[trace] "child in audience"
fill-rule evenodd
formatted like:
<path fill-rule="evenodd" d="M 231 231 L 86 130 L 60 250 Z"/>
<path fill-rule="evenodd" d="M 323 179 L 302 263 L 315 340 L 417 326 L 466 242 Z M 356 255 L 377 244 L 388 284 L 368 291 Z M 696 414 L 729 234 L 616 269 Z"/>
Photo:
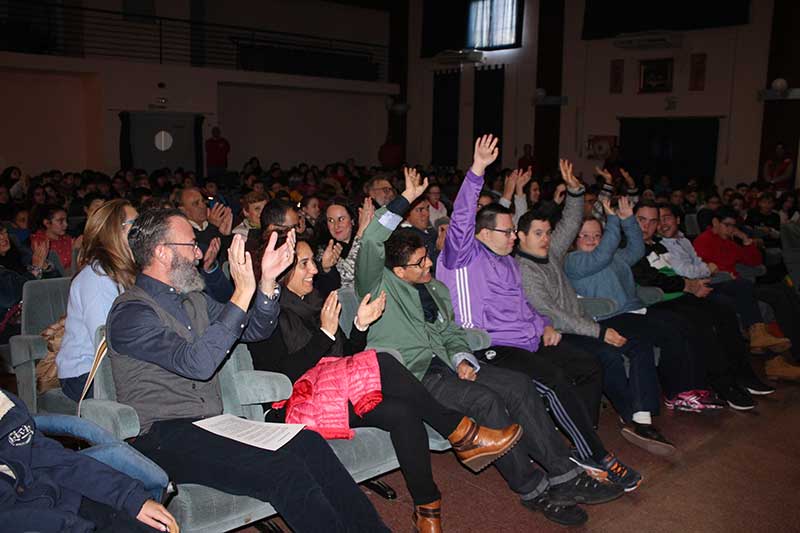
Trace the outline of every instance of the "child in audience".
<path fill-rule="evenodd" d="M 72 269 L 72 257 L 73 249 L 79 248 L 82 240 L 79 236 L 76 240 L 67 234 L 67 212 L 63 207 L 53 205 L 39 207 L 37 222 L 35 226 L 36 230 L 31 236 L 31 244 L 35 245 L 46 242 L 49 244 L 49 248 L 55 252 L 60 263 L 57 268 L 62 275 L 67 275 Z"/>

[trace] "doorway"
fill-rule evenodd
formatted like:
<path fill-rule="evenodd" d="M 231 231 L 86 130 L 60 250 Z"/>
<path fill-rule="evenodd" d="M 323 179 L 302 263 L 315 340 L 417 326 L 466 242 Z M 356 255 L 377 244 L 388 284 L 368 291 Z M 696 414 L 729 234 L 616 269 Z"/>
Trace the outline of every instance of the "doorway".
<path fill-rule="evenodd" d="M 123 135 L 121 140 L 128 140 L 132 167 L 146 169 L 149 173 L 156 169 L 167 167 L 173 170 L 178 167 L 196 171 L 198 176 L 202 176 L 202 147 L 199 151 L 197 146 L 202 146 L 202 116 L 189 113 L 151 112 L 129 112 L 128 129 L 128 136 Z M 123 120 L 123 131 L 127 121 Z"/>
<path fill-rule="evenodd" d="M 620 118 L 620 152 L 623 163 L 627 170 L 637 178 L 649 173 L 656 182 L 660 176 L 666 175 L 671 178 L 673 187 L 683 187 L 690 178 L 696 178 L 701 189 L 713 186 L 716 169 L 717 150 L 719 131 L 719 118 Z"/>

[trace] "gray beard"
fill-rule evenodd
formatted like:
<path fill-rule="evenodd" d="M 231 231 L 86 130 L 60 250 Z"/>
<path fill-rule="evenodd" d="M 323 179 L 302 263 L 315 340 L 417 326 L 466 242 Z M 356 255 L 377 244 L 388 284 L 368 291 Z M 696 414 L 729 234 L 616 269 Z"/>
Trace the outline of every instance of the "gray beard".
<path fill-rule="evenodd" d="M 203 291 L 205 288 L 205 281 L 195 266 L 199 265 L 199 260 L 189 261 L 174 254 L 171 264 L 171 270 L 169 277 L 171 285 L 180 293 L 184 294 L 196 291 Z"/>

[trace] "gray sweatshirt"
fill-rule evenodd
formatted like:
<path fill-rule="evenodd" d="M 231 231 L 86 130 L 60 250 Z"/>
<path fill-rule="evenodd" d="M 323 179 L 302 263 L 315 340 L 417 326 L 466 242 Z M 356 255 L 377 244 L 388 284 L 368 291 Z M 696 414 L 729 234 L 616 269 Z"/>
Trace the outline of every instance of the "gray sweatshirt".
<path fill-rule="evenodd" d="M 562 217 L 552 234 L 549 255 L 545 257 L 538 257 L 518 251 L 515 257 L 520 266 L 523 286 L 529 302 L 541 313 L 547 316 L 553 323 L 554 328 L 564 333 L 569 333 L 598 338 L 603 332 L 601 326 L 590 317 L 584 316 L 576 293 L 565 274 L 563 269 L 564 259 L 582 224 L 583 217 L 584 188 L 576 190 L 568 190 Z"/>

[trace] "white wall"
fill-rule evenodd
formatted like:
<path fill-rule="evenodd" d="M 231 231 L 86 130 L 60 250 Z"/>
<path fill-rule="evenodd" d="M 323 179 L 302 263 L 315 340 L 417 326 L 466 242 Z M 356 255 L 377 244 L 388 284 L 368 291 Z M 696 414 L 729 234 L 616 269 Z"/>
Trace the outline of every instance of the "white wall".
<path fill-rule="evenodd" d="M 597 161 L 587 159 L 585 147 L 588 135 L 619 135 L 618 117 L 721 117 L 716 174 L 716 184 L 729 184 L 754 178 L 757 170 L 761 136 L 763 105 L 757 98 L 757 91 L 765 87 L 773 4 L 772 0 L 752 1 L 751 23 L 743 26 L 684 32 L 682 48 L 659 50 L 625 50 L 614 47 L 611 39 L 588 41 L 580 40 L 585 0 L 566 0 L 563 85 L 569 104 L 562 109 L 560 144 L 562 155 L 573 160 L 577 170 L 589 175 Z M 674 57 L 673 93 L 638 94 L 639 59 Z M 689 58 L 692 53 L 708 54 L 705 91 L 689 91 Z M 625 59 L 623 94 L 609 94 L 610 60 Z M 677 108 L 671 111 L 665 110 L 665 100 L 668 96 L 677 98 Z"/>

